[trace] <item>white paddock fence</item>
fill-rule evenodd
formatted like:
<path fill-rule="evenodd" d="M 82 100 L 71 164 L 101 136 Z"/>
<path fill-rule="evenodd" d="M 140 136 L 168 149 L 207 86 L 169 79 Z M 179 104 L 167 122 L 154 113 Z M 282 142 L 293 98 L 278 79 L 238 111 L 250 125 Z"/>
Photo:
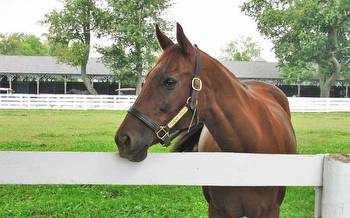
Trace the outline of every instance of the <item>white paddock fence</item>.
<path fill-rule="evenodd" d="M 186 153 L 150 154 L 143 162 L 135 163 L 121 158 L 115 153 L 91 152 L 11 152 L 1 151 L 0 156 L 0 184 L 97 184 L 130 185 L 194 185 L 237 186 L 316 186 L 315 217 L 320 218 L 350 218 L 350 155 L 285 155 L 263 154 L 221 153 Z"/>
<path fill-rule="evenodd" d="M 350 98 L 321 98 L 301 97 L 290 97 L 288 98 L 290 107 L 292 112 L 350 112 Z"/>
<path fill-rule="evenodd" d="M 49 109 L 92 110 L 127 110 L 134 102 L 137 96 L 131 95 L 77 95 L 43 94 L 38 95 L 34 94 L 0 94 L 0 109 Z M 350 98 L 318 98 L 296 97 L 289 98 L 290 107 L 292 112 L 350 112 Z"/>
<path fill-rule="evenodd" d="M 125 110 L 129 109 L 136 99 L 137 96 L 131 95 L 74 95 L 70 94 L 65 95 L 61 94 L 11 94 L 0 94 L 0 109 L 57 109 L 80 110 Z"/>

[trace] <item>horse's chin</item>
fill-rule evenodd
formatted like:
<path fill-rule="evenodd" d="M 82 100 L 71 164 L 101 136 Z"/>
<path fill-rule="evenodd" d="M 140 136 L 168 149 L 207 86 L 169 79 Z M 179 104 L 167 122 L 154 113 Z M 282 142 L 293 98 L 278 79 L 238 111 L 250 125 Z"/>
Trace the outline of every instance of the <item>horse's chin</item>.
<path fill-rule="evenodd" d="M 143 149 L 145 150 L 138 151 L 137 153 L 128 154 L 121 152 L 119 152 L 120 157 L 125 158 L 132 162 L 140 162 L 144 160 L 147 156 L 147 149 Z"/>

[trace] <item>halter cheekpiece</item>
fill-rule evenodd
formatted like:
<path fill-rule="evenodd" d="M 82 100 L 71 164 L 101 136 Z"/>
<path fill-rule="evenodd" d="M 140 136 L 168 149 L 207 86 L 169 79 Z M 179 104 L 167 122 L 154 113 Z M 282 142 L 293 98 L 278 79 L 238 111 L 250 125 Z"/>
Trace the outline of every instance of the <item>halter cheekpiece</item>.
<path fill-rule="evenodd" d="M 196 113 L 197 109 L 198 99 L 198 95 L 202 88 L 202 82 L 200 78 L 199 79 L 201 69 L 200 54 L 198 47 L 195 44 L 195 67 L 194 76 L 191 83 L 191 94 L 186 101 L 185 105 L 178 112 L 168 123 L 164 125 L 160 125 L 146 115 L 136 109 L 132 106 L 127 112 L 131 114 L 137 118 L 141 121 L 148 127 L 153 130 L 155 134 L 160 141 L 161 144 L 166 148 L 176 136 L 178 132 L 171 133 L 171 129 L 184 117 L 187 112 L 192 111 L 192 118 L 188 128 L 189 131 L 192 126 L 192 123 Z"/>

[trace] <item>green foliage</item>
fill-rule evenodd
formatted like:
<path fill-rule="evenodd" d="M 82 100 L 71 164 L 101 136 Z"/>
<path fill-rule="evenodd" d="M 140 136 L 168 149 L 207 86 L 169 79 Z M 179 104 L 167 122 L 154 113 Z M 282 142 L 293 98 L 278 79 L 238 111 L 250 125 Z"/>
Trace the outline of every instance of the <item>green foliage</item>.
<path fill-rule="evenodd" d="M 252 61 L 260 56 L 261 50 L 257 43 L 253 41 L 251 37 L 243 37 L 239 40 L 231 41 L 227 44 L 226 45 L 224 49 L 222 50 L 223 56 L 221 59 L 224 61 Z"/>
<path fill-rule="evenodd" d="M 107 47 L 99 48 L 99 52 L 103 53 L 103 59 L 106 64 L 114 73 L 117 79 L 121 81 L 124 84 L 131 86 L 135 86 L 140 79 L 142 75 L 146 73 L 151 67 L 155 60 L 155 56 L 156 52 L 159 48 L 155 34 L 155 24 L 159 24 L 162 28 L 166 30 L 170 28 L 169 24 L 162 16 L 166 9 L 171 6 L 170 0 L 144 0 L 140 1 L 136 0 L 107 0 L 109 7 L 103 28 L 104 35 L 108 36 L 113 40 L 113 44 Z"/>
<path fill-rule="evenodd" d="M 29 35 L 24 33 L 13 33 L 9 34 L 0 34 L 0 54 L 5 55 L 25 55 L 32 56 L 37 55 L 41 56 L 48 55 L 49 51 L 49 48 L 47 44 L 40 41 L 40 40 L 37 36 L 33 35 Z"/>
<path fill-rule="evenodd" d="M 63 0 L 64 6 L 61 11 L 54 10 L 50 13 L 45 15 L 45 19 L 41 23 L 48 25 L 49 29 L 46 35 L 51 47 L 51 54 L 57 57 L 59 61 L 75 66 L 80 66 L 86 64 L 89 56 L 92 32 L 97 30 L 99 20 L 102 13 L 102 10 L 97 7 L 96 0 Z"/>
<path fill-rule="evenodd" d="M 281 73 L 282 76 L 287 84 L 299 84 L 303 82 L 304 81 L 310 80 L 313 78 L 315 69 L 313 65 L 309 63 L 299 62 L 294 63 L 296 64 L 291 65 L 287 65 L 287 64 L 279 66 Z"/>
<path fill-rule="evenodd" d="M 324 85 L 329 87 L 338 79 L 343 76 L 350 61 L 350 1 L 346 0 L 331 0 L 327 1 L 319 0 L 276 0 L 272 1 L 250 0 L 243 4 L 242 9 L 246 14 L 255 20 L 261 33 L 273 41 L 276 54 L 282 68 L 291 68 L 284 72 L 289 72 L 298 77 L 296 81 L 304 76 L 298 76 L 312 65 L 320 81 L 320 85 Z M 288 73 L 284 73 L 287 78 L 294 76 Z"/>

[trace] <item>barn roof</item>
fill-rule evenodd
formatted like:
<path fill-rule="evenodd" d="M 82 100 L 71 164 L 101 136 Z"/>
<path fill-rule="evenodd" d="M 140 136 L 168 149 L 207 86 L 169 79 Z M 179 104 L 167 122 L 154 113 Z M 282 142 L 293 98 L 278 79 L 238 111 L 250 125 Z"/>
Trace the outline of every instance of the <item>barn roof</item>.
<path fill-rule="evenodd" d="M 0 74 L 21 74 L 40 75 L 44 74 L 49 75 L 79 75 L 80 71 L 78 67 L 74 67 L 58 62 L 56 58 L 49 56 L 12 56 L 0 55 Z M 222 63 L 235 74 L 238 78 L 245 79 L 280 79 L 277 63 L 272 63 L 264 61 L 245 62 L 243 61 L 231 61 Z M 87 72 L 89 75 L 100 76 L 106 76 L 111 75 L 110 70 L 97 58 L 90 58 L 87 67 Z"/>
<path fill-rule="evenodd" d="M 56 58 L 49 56 L 12 56 L 0 55 L 0 74 L 30 74 L 34 75 L 36 74 L 59 75 L 79 75 L 80 71 L 78 67 L 73 67 L 63 63 L 59 63 Z M 101 61 L 97 58 L 90 58 L 88 63 L 87 70 L 87 74 L 99 76 L 110 75 L 109 71 Z"/>
<path fill-rule="evenodd" d="M 273 63 L 264 61 L 254 61 L 250 62 L 244 61 L 230 61 L 222 63 L 239 78 L 242 79 L 280 79 L 280 73 L 277 66 L 277 63 Z"/>

